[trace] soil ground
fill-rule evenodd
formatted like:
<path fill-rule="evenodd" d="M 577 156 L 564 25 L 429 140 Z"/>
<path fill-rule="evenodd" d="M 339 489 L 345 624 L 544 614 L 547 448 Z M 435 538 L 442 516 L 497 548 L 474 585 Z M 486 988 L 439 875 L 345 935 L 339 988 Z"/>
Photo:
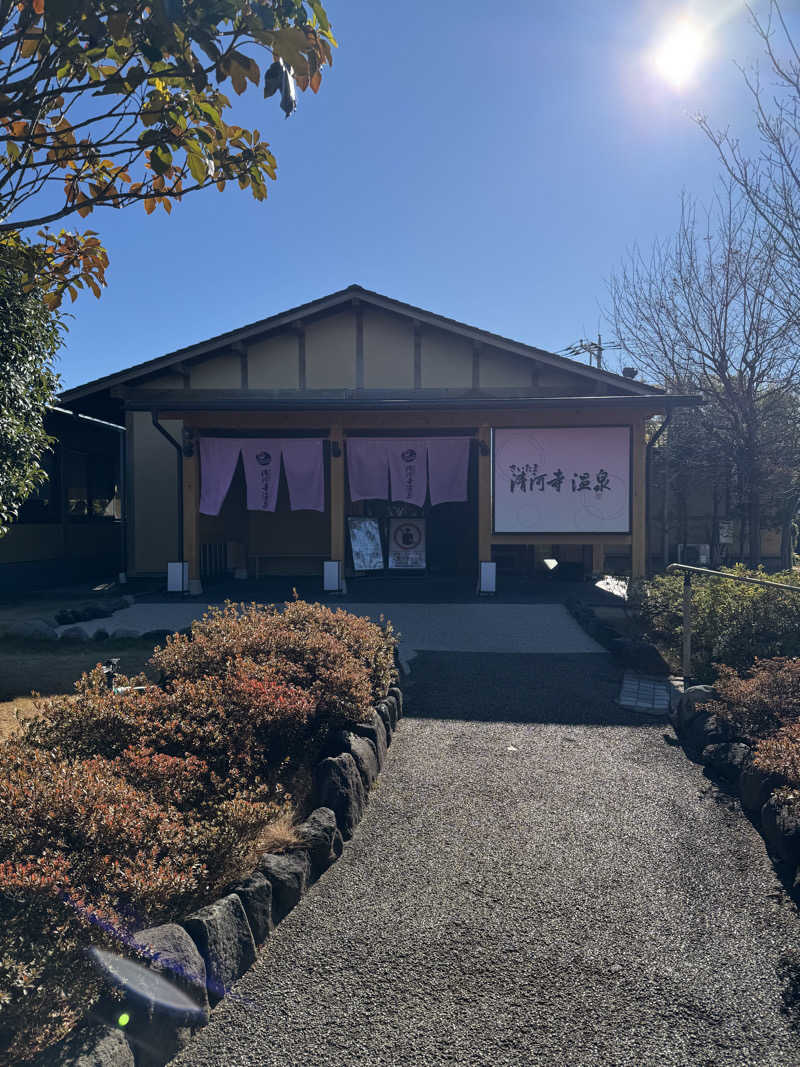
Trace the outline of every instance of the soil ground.
<path fill-rule="evenodd" d="M 128 676 L 143 672 L 154 647 L 151 639 L 138 639 L 84 643 L 56 642 L 4 639 L 0 643 L 0 739 L 5 738 L 17 728 L 18 716 L 23 720 L 35 714 L 35 702 L 31 695 L 32 689 L 44 696 L 72 693 L 75 682 L 82 674 L 111 657 L 120 658 L 119 670 Z"/>

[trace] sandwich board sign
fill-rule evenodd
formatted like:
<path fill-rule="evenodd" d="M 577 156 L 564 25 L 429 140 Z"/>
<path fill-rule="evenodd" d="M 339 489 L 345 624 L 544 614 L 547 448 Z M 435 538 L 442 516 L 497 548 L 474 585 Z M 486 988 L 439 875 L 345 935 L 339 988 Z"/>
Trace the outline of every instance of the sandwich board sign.
<path fill-rule="evenodd" d="M 384 570 L 384 561 L 383 552 L 378 521 L 374 518 L 348 517 L 354 571 Z"/>
<path fill-rule="evenodd" d="M 424 570 L 426 566 L 426 535 L 425 518 L 392 518 L 390 522 L 389 539 L 389 569 Z"/>

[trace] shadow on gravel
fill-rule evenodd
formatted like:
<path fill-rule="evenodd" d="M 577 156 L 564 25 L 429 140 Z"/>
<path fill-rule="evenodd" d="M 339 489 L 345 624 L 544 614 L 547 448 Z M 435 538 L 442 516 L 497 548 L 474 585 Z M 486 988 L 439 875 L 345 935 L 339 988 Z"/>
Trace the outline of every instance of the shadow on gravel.
<path fill-rule="evenodd" d="M 778 963 L 777 972 L 783 988 L 781 995 L 782 1004 L 781 1009 L 782 1013 L 787 1019 L 792 1029 L 796 1032 L 800 1031 L 800 952 L 790 952 L 781 957 Z"/>
<path fill-rule="evenodd" d="M 658 721 L 635 715 L 615 704 L 620 688 L 622 671 L 610 656 L 599 654 L 554 655 L 485 653 L 420 652 L 410 661 L 411 675 L 403 684 L 407 689 L 406 710 L 408 715 L 419 718 L 597 725 L 651 725 Z"/>

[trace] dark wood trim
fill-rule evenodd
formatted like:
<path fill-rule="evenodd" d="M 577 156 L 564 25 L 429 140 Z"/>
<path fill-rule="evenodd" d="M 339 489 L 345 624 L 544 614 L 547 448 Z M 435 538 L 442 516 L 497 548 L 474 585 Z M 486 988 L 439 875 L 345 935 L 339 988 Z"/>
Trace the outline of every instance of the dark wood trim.
<path fill-rule="evenodd" d="M 128 410 L 165 411 L 273 410 L 313 411 L 327 408 L 339 410 L 400 410 L 417 408 L 431 410 L 459 407 L 483 409 L 518 407 L 522 410 L 541 407 L 578 410 L 585 407 L 614 408 L 652 414 L 661 413 L 675 406 L 695 406 L 696 397 L 662 397 L 570 396 L 533 397 L 522 389 L 495 390 L 477 394 L 471 389 L 438 390 L 290 390 L 280 391 L 258 390 L 183 390 L 165 391 L 120 389 L 117 395 Z"/>
<path fill-rule="evenodd" d="M 306 355 L 306 340 L 305 331 L 302 327 L 297 330 L 298 350 L 298 382 L 300 390 L 305 390 L 307 386 Z"/>
<path fill-rule="evenodd" d="M 473 343 L 472 356 L 472 389 L 476 391 L 480 389 L 480 363 L 481 345 L 478 343 Z"/>
<path fill-rule="evenodd" d="M 421 323 L 415 320 L 413 325 L 414 327 L 414 357 L 413 380 L 413 388 L 416 390 L 422 390 L 422 327 Z"/>
<path fill-rule="evenodd" d="M 356 390 L 363 390 L 365 386 L 364 343 L 363 318 L 363 310 L 360 302 L 354 301 L 354 306 L 356 322 L 356 350 L 355 354 L 356 362 L 355 370 L 356 386 Z"/>
<path fill-rule="evenodd" d="M 249 371 L 248 352 L 247 347 L 243 346 L 239 349 L 241 369 L 241 388 L 246 391 L 249 387 Z"/>

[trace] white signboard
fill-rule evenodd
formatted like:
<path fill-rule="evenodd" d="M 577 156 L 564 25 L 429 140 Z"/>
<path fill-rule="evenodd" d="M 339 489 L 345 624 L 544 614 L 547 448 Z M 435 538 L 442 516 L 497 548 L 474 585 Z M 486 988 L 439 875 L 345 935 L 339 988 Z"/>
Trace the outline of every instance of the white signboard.
<path fill-rule="evenodd" d="M 630 533 L 631 430 L 626 426 L 601 426 L 597 427 L 532 428 L 497 429 L 493 430 L 493 467 L 494 529 L 496 533 Z"/>
<path fill-rule="evenodd" d="M 378 521 L 372 518 L 348 517 L 354 570 L 380 570 L 384 569 L 384 560 Z"/>
<path fill-rule="evenodd" d="M 407 569 L 424 570 L 426 566 L 426 559 L 425 520 L 417 518 L 392 518 L 390 522 L 389 543 L 389 569 Z"/>
<path fill-rule="evenodd" d="M 719 544 L 734 544 L 734 524 L 732 520 L 719 520 Z"/>

